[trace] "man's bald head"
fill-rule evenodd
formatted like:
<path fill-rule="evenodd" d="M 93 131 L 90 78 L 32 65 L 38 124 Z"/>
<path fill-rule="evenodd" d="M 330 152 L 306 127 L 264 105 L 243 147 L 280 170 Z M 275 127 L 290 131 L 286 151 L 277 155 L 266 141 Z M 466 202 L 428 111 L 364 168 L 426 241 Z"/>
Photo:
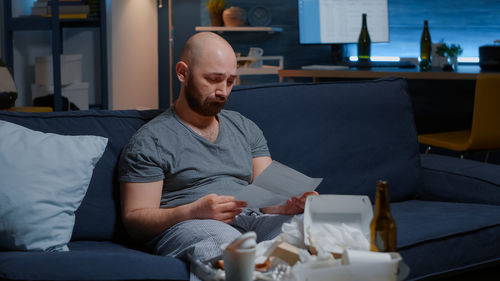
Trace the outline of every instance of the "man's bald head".
<path fill-rule="evenodd" d="M 235 56 L 234 51 L 229 43 L 225 39 L 218 35 L 214 33 L 210 32 L 202 32 L 194 35 L 188 39 L 183 48 L 181 54 L 180 59 L 192 67 L 196 66 L 202 59 L 207 57 L 213 55 L 214 52 L 221 52 L 225 55 L 230 56 Z"/>
<path fill-rule="evenodd" d="M 221 111 L 231 91 L 237 76 L 237 62 L 234 51 L 228 42 L 218 35 L 214 33 L 204 32 L 195 35 L 188 39 L 181 53 L 181 59 L 176 65 L 176 73 L 181 85 L 179 98 L 176 102 L 176 110 L 186 110 L 189 112 L 198 114 L 197 116 L 204 116 L 212 118 Z"/>

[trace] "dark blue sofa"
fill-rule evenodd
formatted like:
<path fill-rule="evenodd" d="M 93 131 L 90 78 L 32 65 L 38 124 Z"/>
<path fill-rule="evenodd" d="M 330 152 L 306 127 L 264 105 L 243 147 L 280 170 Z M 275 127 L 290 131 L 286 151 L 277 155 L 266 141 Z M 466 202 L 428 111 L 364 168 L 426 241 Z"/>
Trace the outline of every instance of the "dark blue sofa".
<path fill-rule="evenodd" d="M 267 138 L 273 158 L 310 176 L 326 178 L 318 188 L 319 193 L 354 194 L 368 194 L 374 203 L 376 180 L 388 179 L 392 204 L 391 209 L 397 223 L 399 251 L 411 271 L 409 279 L 416 280 L 456 274 L 471 269 L 484 271 L 500 268 L 500 166 L 436 155 L 420 155 L 412 110 L 405 81 L 397 78 L 388 78 L 374 81 L 310 84 L 274 84 L 234 89 L 226 108 L 241 112 L 259 125 Z M 188 280 L 188 266 L 180 260 L 151 255 L 144 249 L 130 242 L 120 221 L 117 173 L 117 161 L 122 148 L 137 129 L 161 111 L 92 111 L 49 113 L 22 113 L 0 112 L 0 118 L 39 131 L 73 135 L 90 134 L 110 138 L 104 154 L 96 166 L 88 191 L 77 213 L 69 252 L 0 252 L 0 279 L 13 280 Z"/>

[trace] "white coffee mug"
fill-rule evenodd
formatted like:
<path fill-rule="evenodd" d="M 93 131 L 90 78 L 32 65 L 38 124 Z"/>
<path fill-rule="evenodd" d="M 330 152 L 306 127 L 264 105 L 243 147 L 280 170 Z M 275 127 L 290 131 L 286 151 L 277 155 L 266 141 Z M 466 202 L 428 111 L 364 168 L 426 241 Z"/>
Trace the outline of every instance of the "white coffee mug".
<path fill-rule="evenodd" d="M 255 264 L 255 257 L 256 249 L 255 247 L 247 249 L 240 249 L 226 250 L 227 244 L 223 244 L 221 248 L 223 252 L 224 268 L 226 278 L 225 281 L 252 281 L 254 272 Z"/>
<path fill-rule="evenodd" d="M 249 50 L 248 57 L 255 59 L 250 65 L 250 67 L 257 68 L 262 67 L 262 63 L 263 65 L 261 58 L 264 52 L 262 48 L 255 47 L 251 47 Z"/>

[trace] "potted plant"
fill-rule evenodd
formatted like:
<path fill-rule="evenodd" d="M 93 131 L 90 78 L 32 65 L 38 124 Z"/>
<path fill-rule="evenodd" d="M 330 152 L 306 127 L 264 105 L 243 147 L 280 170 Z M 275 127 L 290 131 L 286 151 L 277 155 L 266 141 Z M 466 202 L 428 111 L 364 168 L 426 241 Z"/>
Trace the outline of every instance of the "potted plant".
<path fill-rule="evenodd" d="M 459 46 L 461 45 L 455 44 L 448 45 L 444 43 L 439 46 L 438 46 L 436 50 L 436 54 L 443 57 L 447 57 L 448 63 L 443 66 L 443 70 L 447 71 L 451 71 L 457 68 L 457 58 L 461 53 L 462 55 L 463 49 Z"/>
<path fill-rule="evenodd" d="M 226 4 L 225 0 L 208 0 L 205 4 L 210 16 L 211 25 L 214 26 L 221 26 L 223 25 L 222 18 L 222 14 L 225 8 Z"/>

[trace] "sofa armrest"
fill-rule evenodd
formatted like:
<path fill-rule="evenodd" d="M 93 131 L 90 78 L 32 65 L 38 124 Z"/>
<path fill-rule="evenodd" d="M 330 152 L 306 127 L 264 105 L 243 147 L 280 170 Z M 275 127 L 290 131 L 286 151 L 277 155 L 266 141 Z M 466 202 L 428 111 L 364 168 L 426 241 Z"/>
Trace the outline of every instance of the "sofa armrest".
<path fill-rule="evenodd" d="M 421 171 L 419 183 L 419 190 L 421 199 L 426 200 L 456 202 L 476 203 L 500 205 L 500 165 L 491 164 L 475 161 L 440 155 L 430 154 L 425 155 L 421 154 Z"/>

